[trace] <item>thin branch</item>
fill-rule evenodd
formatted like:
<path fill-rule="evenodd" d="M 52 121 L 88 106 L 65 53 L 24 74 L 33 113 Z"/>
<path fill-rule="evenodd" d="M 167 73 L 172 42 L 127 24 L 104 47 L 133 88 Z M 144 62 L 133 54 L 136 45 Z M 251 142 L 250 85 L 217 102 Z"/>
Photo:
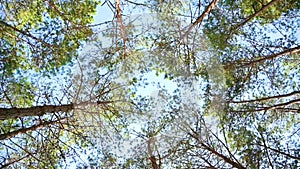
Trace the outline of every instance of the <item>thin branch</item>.
<path fill-rule="evenodd" d="M 150 7 L 146 5 L 146 4 L 134 2 L 129 0 L 126 0 L 124 1 L 138 6 L 141 6 Z"/>
<path fill-rule="evenodd" d="M 238 111 L 240 110 L 234 110 L 231 112 L 237 112 L 242 113 L 253 112 L 266 111 L 271 110 L 282 109 L 286 106 L 298 103 L 300 103 L 300 99 L 295 99 L 297 100 L 293 100 L 286 102 L 282 103 L 273 105 L 274 106 L 264 107 L 259 107 L 255 109 L 244 110 Z M 296 112 L 299 113 L 299 112 L 300 111 Z"/>
<path fill-rule="evenodd" d="M 5 168 L 17 162 L 19 162 L 28 157 L 29 157 L 29 154 L 26 155 L 20 158 L 16 159 L 12 159 L 7 162 L 7 163 L 0 165 L 1 168 Z"/>
<path fill-rule="evenodd" d="M 228 146 L 215 134 L 209 129 L 209 130 L 214 137 L 222 144 L 227 151 L 230 157 L 232 158 L 236 161 L 237 161 L 238 164 L 241 165 L 237 158 L 233 155 Z"/>
<path fill-rule="evenodd" d="M 29 150 L 28 150 L 25 148 L 24 148 L 18 144 L 16 143 L 11 139 L 8 140 L 11 142 L 25 152 L 30 156 L 34 158 L 36 161 L 40 161 L 40 159 L 38 159 L 38 158 L 33 155 L 37 153 L 29 152 Z"/>
<path fill-rule="evenodd" d="M 286 55 L 290 55 L 300 53 L 300 46 L 298 46 L 296 47 L 287 49 L 287 50 L 274 54 L 262 57 L 263 58 L 257 59 L 253 61 L 247 62 L 249 63 L 242 64 L 242 67 L 251 65 L 259 63 L 263 63 L 264 61 L 273 59 L 279 57 Z"/>
<path fill-rule="evenodd" d="M 294 156 L 290 154 L 288 154 L 284 152 L 274 148 L 263 145 L 258 144 L 260 145 L 258 146 L 262 146 L 277 153 L 281 154 L 292 159 L 299 160 L 300 160 L 300 157 Z"/>
<path fill-rule="evenodd" d="M 266 154 L 270 167 L 273 169 L 274 167 L 271 160 L 268 150 L 268 149 L 265 149 Z M 265 148 L 267 147 L 267 144 L 265 140 L 262 132 L 260 132 L 256 126 L 257 131 L 259 131 L 259 135 L 260 134 L 262 139 L 263 145 Z"/>
<path fill-rule="evenodd" d="M 57 13 L 58 13 L 58 15 L 62 17 L 65 21 L 69 21 L 73 24 L 67 17 L 66 19 L 66 17 L 61 11 L 56 8 L 55 4 L 54 4 L 48 0 L 44 1 Z"/>

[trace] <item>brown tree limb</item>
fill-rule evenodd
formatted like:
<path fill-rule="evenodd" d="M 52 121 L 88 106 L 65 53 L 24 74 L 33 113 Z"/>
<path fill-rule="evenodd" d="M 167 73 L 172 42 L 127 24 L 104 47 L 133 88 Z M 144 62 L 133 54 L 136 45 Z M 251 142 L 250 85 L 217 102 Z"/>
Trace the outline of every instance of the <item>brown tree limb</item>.
<path fill-rule="evenodd" d="M 14 164 L 15 163 L 22 161 L 24 159 L 29 157 L 29 154 L 26 155 L 22 157 L 17 159 L 17 158 L 10 159 L 7 163 L 3 164 L 0 164 L 0 166 L 1 168 L 5 168 L 9 166 Z"/>
<path fill-rule="evenodd" d="M 300 46 L 296 46 L 298 47 L 291 48 L 278 53 L 272 54 L 267 56 L 261 57 L 263 58 L 258 59 L 242 64 L 242 67 L 248 66 L 260 63 L 262 63 L 267 60 L 276 59 L 274 58 L 280 57 L 286 55 L 290 55 L 300 53 Z"/>
<path fill-rule="evenodd" d="M 263 63 L 267 60 L 269 60 L 277 58 L 282 56 L 296 54 L 300 53 L 300 46 L 298 46 L 296 47 L 287 49 L 281 52 L 265 56 L 258 56 L 254 58 L 258 58 L 251 61 L 246 62 L 238 61 L 240 60 L 230 63 L 224 65 L 224 69 L 228 69 L 227 70 L 233 67 L 243 67 L 252 66 L 256 64 Z"/>
<path fill-rule="evenodd" d="M 181 38 L 182 39 L 183 39 L 189 34 L 191 30 L 195 28 L 198 24 L 201 24 L 204 18 L 208 15 L 209 15 L 211 11 L 215 8 L 218 1 L 219 0 L 213 0 L 207 7 L 201 15 L 197 18 L 195 22 L 192 23 L 192 24 L 184 34 Z"/>
<path fill-rule="evenodd" d="M 141 3 L 136 2 L 128 0 L 124 0 L 127 2 L 138 6 L 142 6 L 149 7 L 147 4 Z"/>
<path fill-rule="evenodd" d="M 202 141 L 199 137 L 197 133 L 193 130 L 191 131 L 194 133 L 188 133 L 189 135 L 197 140 L 199 145 L 203 148 L 211 153 L 216 156 L 220 158 L 226 162 L 227 163 L 231 165 L 236 168 L 241 169 L 246 169 L 246 167 L 245 167 L 239 163 L 236 162 L 232 160 L 226 156 L 220 153 L 214 149 L 203 142 Z"/>
<path fill-rule="evenodd" d="M 126 43 L 127 39 L 125 31 L 125 27 L 122 20 L 122 13 L 120 5 L 120 0 L 116 0 L 115 3 L 116 1 L 116 12 L 117 12 L 116 16 L 117 20 L 120 25 L 121 35 L 123 39 L 124 47 L 124 55 L 126 51 Z"/>
<path fill-rule="evenodd" d="M 109 23 L 109 21 L 107 22 L 102 23 L 93 25 L 86 25 L 88 26 L 80 25 L 76 24 L 65 16 L 65 14 L 60 11 L 55 5 L 55 4 L 48 0 L 44 1 L 61 17 L 64 21 L 67 21 L 71 23 L 72 24 L 71 29 L 86 29 L 90 27 L 97 26 L 104 24 Z M 66 24 L 68 30 L 70 29 L 68 24 Z"/>
<path fill-rule="evenodd" d="M 65 112 L 69 112 L 75 109 L 80 109 L 81 107 L 83 108 L 86 106 L 95 106 L 99 105 L 104 107 L 108 105 L 109 104 L 117 102 L 122 102 L 125 100 L 115 100 L 111 101 L 98 101 L 94 102 L 90 101 L 86 101 L 76 104 L 70 103 L 72 104 L 53 105 L 49 105 L 37 106 L 25 108 L 15 108 L 17 107 L 11 108 L 0 108 L 0 120 L 4 120 L 18 118 L 29 116 L 41 116 L 47 114 L 45 113 Z"/>
<path fill-rule="evenodd" d="M 153 153 L 153 148 L 151 147 L 155 146 L 155 141 L 153 137 L 152 137 L 146 142 L 148 143 L 147 146 L 148 153 L 150 157 L 149 158 L 151 162 L 152 168 L 155 169 L 160 169 L 160 163 L 158 163 L 156 158 L 154 154 Z"/>
<path fill-rule="evenodd" d="M 0 108 L 0 120 L 4 120 L 8 119 L 19 118 L 27 116 L 39 116 L 43 115 L 47 113 L 54 112 L 68 112 L 74 109 L 74 104 L 66 104 L 64 105 L 50 105 L 38 106 L 26 108 Z"/>
<path fill-rule="evenodd" d="M 49 126 L 58 122 L 62 120 L 63 119 L 58 119 L 60 120 L 51 121 L 41 122 L 40 124 L 34 125 L 30 127 L 26 128 L 24 128 L 10 132 L 6 133 L 0 135 L 0 140 L 3 140 L 11 138 L 19 134 L 23 134 L 29 131 L 33 131 L 37 129 L 42 128 L 46 126 Z"/>
<path fill-rule="evenodd" d="M 254 112 L 265 111 L 278 109 L 282 109 L 286 106 L 298 103 L 300 103 L 300 99 L 296 99 L 294 100 L 293 100 L 286 102 L 278 104 L 273 105 L 268 107 L 259 107 L 255 109 L 244 110 L 238 111 L 240 110 L 234 110 L 231 112 L 243 112 L 241 113 Z"/>
<path fill-rule="evenodd" d="M 15 145 L 26 153 L 37 161 L 42 161 L 37 157 L 34 155 L 38 153 L 34 152 L 30 152 L 27 148 L 25 148 L 16 143 L 11 139 L 8 140 Z"/>
<path fill-rule="evenodd" d="M 54 4 L 48 0 L 44 1 L 60 16 L 65 20 L 68 21 L 70 20 L 67 18 L 66 17 L 60 10 L 58 10 L 56 6 L 54 5 L 56 4 Z"/>
<path fill-rule="evenodd" d="M 268 150 L 269 149 L 265 149 L 265 151 L 269 164 L 271 167 L 271 168 L 275 168 L 274 167 L 271 160 Z M 258 129 L 256 130 L 260 132 L 259 133 L 261 136 L 262 141 L 265 148 L 268 147 L 265 139 L 262 132 L 261 133 Z"/>
<path fill-rule="evenodd" d="M 279 154 L 281 154 L 292 159 L 299 160 L 300 160 L 300 157 L 294 156 L 290 154 L 288 154 L 284 152 L 274 148 L 267 146 L 259 144 L 259 146 L 262 146 L 266 148 Z"/>
<path fill-rule="evenodd" d="M 259 15 L 264 11 L 266 10 L 271 6 L 277 2 L 281 0 L 273 0 L 271 1 L 265 5 L 263 5 L 261 9 L 260 9 L 256 12 L 253 14 L 249 16 L 242 22 L 238 24 L 233 27 L 232 31 L 235 31 L 239 29 L 248 22 L 254 18 Z"/>
<path fill-rule="evenodd" d="M 202 142 L 200 142 L 200 144 L 203 148 L 207 150 L 218 157 L 219 157 L 225 161 L 226 163 L 230 164 L 234 167 L 240 169 L 246 169 L 246 167 L 245 167 L 240 164 L 235 162 L 229 158 L 222 154 L 218 152 L 214 149 L 207 145 Z"/>
<path fill-rule="evenodd" d="M 256 111 L 263 111 L 270 110 L 274 109 L 279 108 L 293 104 L 298 103 L 300 102 L 300 99 L 294 99 L 296 100 L 292 100 L 284 103 L 277 104 L 272 106 L 259 109 Z"/>
<path fill-rule="evenodd" d="M 287 97 L 292 96 L 298 94 L 300 94 L 300 91 L 293 91 L 293 92 L 285 94 L 273 96 L 261 98 L 259 99 L 246 100 L 236 101 L 232 100 L 234 101 L 229 101 L 229 103 L 241 104 L 242 103 L 258 102 L 267 100 L 276 99 Z"/>

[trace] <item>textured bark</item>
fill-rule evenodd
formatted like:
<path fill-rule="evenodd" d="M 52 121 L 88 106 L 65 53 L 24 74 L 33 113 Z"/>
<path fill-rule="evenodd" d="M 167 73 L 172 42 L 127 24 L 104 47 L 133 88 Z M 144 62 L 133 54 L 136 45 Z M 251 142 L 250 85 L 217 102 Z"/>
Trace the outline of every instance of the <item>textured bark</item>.
<path fill-rule="evenodd" d="M 148 153 L 150 157 L 149 158 L 151 162 L 152 168 L 155 169 L 160 169 L 161 167 L 161 162 L 159 157 L 158 159 L 154 156 L 153 151 L 155 150 L 153 150 L 155 146 L 155 141 L 153 137 L 152 137 L 150 138 L 149 138 L 147 146 Z"/>
<path fill-rule="evenodd" d="M 50 105 L 38 106 L 26 108 L 0 108 L 0 120 L 4 120 L 18 118 L 28 116 L 39 116 L 43 115 L 47 113 L 62 112 L 68 112 L 74 109 L 74 105 L 72 104 L 66 104 L 64 105 Z"/>

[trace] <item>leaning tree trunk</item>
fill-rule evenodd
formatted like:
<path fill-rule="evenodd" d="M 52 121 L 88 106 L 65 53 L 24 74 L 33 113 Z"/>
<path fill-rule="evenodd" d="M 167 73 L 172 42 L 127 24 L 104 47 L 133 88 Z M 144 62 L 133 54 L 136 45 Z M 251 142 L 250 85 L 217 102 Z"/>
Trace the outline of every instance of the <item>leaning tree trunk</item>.
<path fill-rule="evenodd" d="M 4 120 L 11 119 L 19 118 L 27 116 L 41 116 L 47 113 L 62 112 L 68 112 L 74 109 L 74 104 L 67 104 L 63 105 L 50 105 L 38 106 L 26 108 L 0 108 L 0 120 Z"/>

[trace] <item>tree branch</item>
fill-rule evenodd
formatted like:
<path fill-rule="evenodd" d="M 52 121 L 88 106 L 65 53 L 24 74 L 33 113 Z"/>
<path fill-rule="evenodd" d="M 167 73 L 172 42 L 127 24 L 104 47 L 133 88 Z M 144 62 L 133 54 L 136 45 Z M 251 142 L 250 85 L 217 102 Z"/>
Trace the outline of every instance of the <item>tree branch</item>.
<path fill-rule="evenodd" d="M 240 112 L 244 113 L 249 112 L 254 112 L 265 111 L 277 109 L 281 109 L 285 106 L 291 105 L 297 103 L 299 103 L 300 101 L 300 99 L 295 99 L 297 100 L 293 100 L 286 102 L 282 103 L 273 105 L 268 107 L 259 107 L 255 109 L 243 110 L 240 111 L 236 110 L 231 111 L 233 112 Z"/>
<path fill-rule="evenodd" d="M 182 39 L 184 39 L 190 32 L 195 27 L 199 24 L 201 24 L 203 20 L 215 7 L 218 1 L 219 0 L 213 0 L 209 5 L 204 11 L 197 19 L 196 21 L 192 23 L 192 24 L 184 34 L 181 38 Z"/>
<path fill-rule="evenodd" d="M 234 101 L 229 101 L 229 103 L 241 104 L 242 103 L 258 102 L 267 100 L 276 99 L 287 97 L 298 94 L 300 94 L 300 91 L 293 91 L 293 92 L 281 95 L 279 95 L 267 97 L 262 98 L 258 99 L 246 100 L 236 101 L 232 100 Z"/>
<path fill-rule="evenodd" d="M 248 62 L 244 64 L 242 64 L 242 68 L 243 67 L 255 64 L 264 62 L 264 61 L 272 59 L 286 55 L 288 55 L 300 53 L 300 46 L 296 46 L 298 47 L 291 48 L 275 54 L 270 54 L 272 55 L 265 56 L 259 59 L 257 59 L 253 61 Z"/>
<path fill-rule="evenodd" d="M 25 133 L 29 131 L 33 131 L 40 128 L 51 125 L 57 123 L 57 122 L 63 120 L 61 119 L 57 119 L 59 120 L 51 121 L 41 122 L 40 124 L 34 125 L 30 127 L 26 128 L 24 128 L 10 132 L 3 134 L 0 135 L 0 140 L 4 140 L 10 138 L 11 138 L 19 134 L 21 134 Z"/>
<path fill-rule="evenodd" d="M 249 16 L 242 22 L 234 26 L 235 27 L 231 30 L 234 31 L 235 31 L 239 29 L 244 25 L 255 17 L 259 15 L 264 11 L 266 10 L 271 6 L 277 2 L 281 0 L 273 0 L 271 1 L 267 4 L 261 7 L 263 8 L 260 9 L 255 13 Z"/>
<path fill-rule="evenodd" d="M 300 53 L 300 46 L 298 46 L 296 47 L 287 49 L 281 52 L 265 56 L 258 56 L 256 57 L 257 58 L 259 58 L 252 61 L 244 62 L 238 60 L 231 63 L 228 63 L 224 65 L 224 69 L 229 69 L 233 67 L 244 67 L 251 66 L 256 64 L 265 62 L 267 60 L 276 59 L 274 58 L 280 57 L 285 55 L 289 55 L 296 54 Z"/>
<path fill-rule="evenodd" d="M 1 24 L 12 29 L 17 32 L 29 37 L 39 42 L 40 42 L 46 46 L 50 48 L 52 47 L 52 45 L 48 43 L 47 43 L 44 41 L 26 32 L 24 32 L 24 31 L 17 28 L 11 25 L 10 25 L 7 23 L 1 20 L 0 19 L 0 24 Z"/>
<path fill-rule="evenodd" d="M 64 105 L 57 105 L 59 106 L 54 105 L 50 105 L 38 106 L 27 108 L 0 108 L 0 120 L 4 120 L 16 118 L 19 118 L 27 116 L 39 116 L 43 115 L 47 113 L 60 112 L 68 112 L 74 109 L 74 105 L 72 104 L 66 104 Z"/>
<path fill-rule="evenodd" d="M 199 137 L 197 133 L 192 129 L 192 132 L 194 133 L 188 133 L 189 135 L 197 140 L 199 145 L 214 155 L 222 159 L 227 163 L 231 165 L 236 168 L 241 169 L 245 169 L 247 168 L 238 163 L 234 161 L 222 154 L 218 152 L 214 149 L 210 147 L 204 143 L 202 141 Z"/>
<path fill-rule="evenodd" d="M 116 12 L 117 12 L 116 16 L 117 20 L 120 25 L 121 35 L 123 39 L 124 47 L 124 55 L 125 57 L 126 49 L 126 43 L 127 39 L 125 31 L 125 27 L 122 20 L 122 13 L 120 5 L 120 0 L 116 0 Z"/>

